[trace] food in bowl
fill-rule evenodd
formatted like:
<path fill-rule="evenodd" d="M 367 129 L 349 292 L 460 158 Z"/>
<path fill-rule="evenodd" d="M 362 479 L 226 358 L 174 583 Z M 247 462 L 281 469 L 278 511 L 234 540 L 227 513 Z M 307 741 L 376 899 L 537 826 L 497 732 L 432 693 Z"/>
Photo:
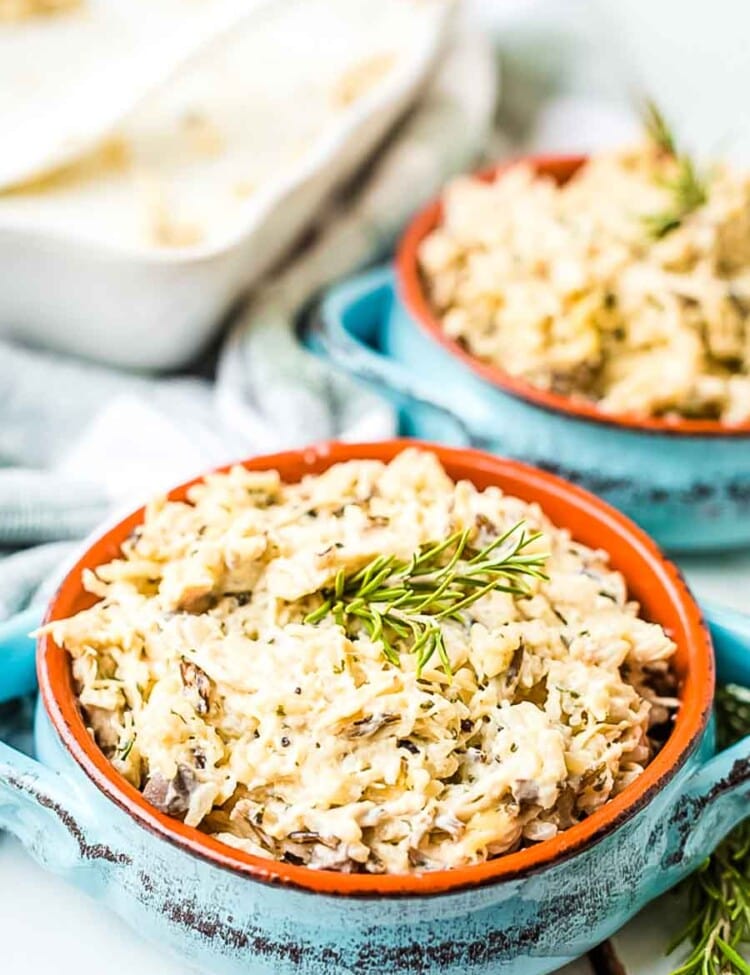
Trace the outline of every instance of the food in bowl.
<path fill-rule="evenodd" d="M 322 869 L 376 873 L 410 873 L 477 863 L 549 838 L 586 817 L 637 778 L 658 748 L 659 735 L 676 705 L 669 662 L 676 647 L 661 626 L 641 618 L 621 574 L 609 566 L 607 555 L 576 542 L 535 504 L 449 477 L 432 451 L 406 448 L 391 461 L 351 460 L 287 485 L 276 470 L 214 473 L 189 489 L 186 502 L 162 500 L 148 506 L 143 523 L 122 546 L 121 557 L 84 573 L 83 583 L 100 601 L 69 619 L 48 624 L 55 642 L 70 652 L 78 699 L 92 734 L 115 766 L 157 808 L 252 854 Z"/>
<path fill-rule="evenodd" d="M 444 191 L 442 223 L 421 241 L 418 258 L 428 299 L 445 333 L 478 359 L 545 390 L 594 403 L 607 414 L 720 420 L 729 425 L 750 422 L 750 176 L 719 164 L 705 171 L 678 150 L 660 118 L 654 113 L 646 140 L 635 148 L 593 155 L 562 186 L 526 161 L 504 168 L 490 181 L 477 177 L 458 177 Z"/>

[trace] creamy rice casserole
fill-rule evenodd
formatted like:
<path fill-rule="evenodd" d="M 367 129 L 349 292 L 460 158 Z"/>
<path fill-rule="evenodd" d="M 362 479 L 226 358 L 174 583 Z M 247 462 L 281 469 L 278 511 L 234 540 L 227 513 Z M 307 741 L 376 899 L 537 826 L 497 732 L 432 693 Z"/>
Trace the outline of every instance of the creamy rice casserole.
<path fill-rule="evenodd" d="M 187 502 L 156 500 L 114 561 L 84 573 L 84 585 L 99 598 L 91 608 L 47 628 L 70 654 L 80 705 L 93 736 L 115 767 L 157 808 L 249 853 L 328 870 L 404 873 L 472 864 L 551 837 L 592 813 L 644 771 L 675 705 L 669 663 L 675 647 L 660 625 L 644 620 L 606 554 L 580 545 L 533 503 L 449 477 L 434 454 L 408 447 L 389 463 L 354 460 L 286 485 L 276 471 L 252 472 L 241 467 L 208 476 L 189 490 Z"/>
<path fill-rule="evenodd" d="M 514 165 L 489 182 L 466 176 L 453 181 L 443 194 L 443 223 L 423 240 L 417 255 L 428 296 L 446 334 L 464 345 L 473 355 L 539 387 L 596 403 L 607 413 L 718 419 L 730 425 L 750 421 L 750 177 L 719 164 L 703 173 L 688 157 L 679 154 L 669 133 L 657 126 L 654 136 L 635 149 L 592 156 L 564 186 L 524 163 Z"/>

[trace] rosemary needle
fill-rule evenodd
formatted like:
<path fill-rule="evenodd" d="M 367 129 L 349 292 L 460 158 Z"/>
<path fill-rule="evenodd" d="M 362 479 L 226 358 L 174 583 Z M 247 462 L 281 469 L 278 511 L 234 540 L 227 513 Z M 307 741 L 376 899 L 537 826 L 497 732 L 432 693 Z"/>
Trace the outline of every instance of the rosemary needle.
<path fill-rule="evenodd" d="M 672 156 L 676 156 L 676 146 L 674 137 L 668 124 L 661 111 L 653 100 L 646 100 L 642 111 L 643 119 L 643 126 L 650 141 L 665 154 Z"/>
<path fill-rule="evenodd" d="M 644 215 L 643 220 L 650 234 L 658 240 L 681 225 L 687 216 L 707 201 L 707 190 L 705 184 L 698 174 L 694 163 L 688 156 L 682 156 L 676 159 L 677 170 L 673 178 L 664 181 L 665 187 L 670 191 L 672 198 L 671 207 L 659 213 Z"/>
<path fill-rule="evenodd" d="M 669 207 L 660 213 L 644 215 L 643 221 L 650 235 L 656 239 L 661 239 L 673 230 L 678 228 L 691 213 L 707 202 L 708 193 L 705 179 L 700 175 L 692 157 L 678 151 L 676 140 L 660 110 L 653 102 L 647 102 L 644 109 L 644 127 L 648 138 L 659 151 L 673 160 L 675 165 L 674 177 L 662 180 L 663 184 L 670 192 L 671 199 Z"/>
<path fill-rule="evenodd" d="M 361 621 L 372 641 L 381 643 L 384 657 L 394 665 L 399 665 L 400 649 L 415 654 L 418 677 L 436 653 L 446 674 L 451 675 L 450 661 L 440 621 L 461 618 L 464 610 L 491 591 L 499 591 L 521 596 L 529 596 L 528 579 L 546 579 L 543 570 L 547 555 L 527 551 L 542 535 L 538 532 L 527 533 L 524 522 L 519 522 L 488 545 L 476 551 L 470 544 L 470 529 L 458 530 L 443 541 L 422 546 L 407 562 L 392 556 L 378 556 L 362 568 L 350 574 L 340 569 L 331 587 L 321 590 L 322 604 L 304 618 L 306 623 L 317 623 L 329 615 L 344 628 L 351 619 Z"/>

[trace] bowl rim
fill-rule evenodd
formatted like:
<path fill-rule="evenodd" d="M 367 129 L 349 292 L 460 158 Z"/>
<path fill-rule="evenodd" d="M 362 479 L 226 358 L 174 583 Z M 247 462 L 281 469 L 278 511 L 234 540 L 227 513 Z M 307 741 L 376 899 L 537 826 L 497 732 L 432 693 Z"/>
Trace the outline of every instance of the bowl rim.
<path fill-rule="evenodd" d="M 647 571 L 678 618 L 685 635 L 685 651 L 691 658 L 681 689 L 682 703 L 669 739 L 641 775 L 619 794 L 582 822 L 537 845 L 472 866 L 413 874 L 340 874 L 258 857 L 227 845 L 154 809 L 137 789 L 120 776 L 86 730 L 73 689 L 69 656 L 47 632 L 38 636 L 37 669 L 42 702 L 63 745 L 93 784 L 139 825 L 193 855 L 253 879 L 320 894 L 366 897 L 446 894 L 528 875 L 586 850 L 636 814 L 671 781 L 692 754 L 706 729 L 712 707 L 715 675 L 710 636 L 699 609 L 678 569 L 665 557 L 656 544 L 628 518 L 592 494 L 553 475 L 519 462 L 464 448 L 453 448 L 417 440 L 397 439 L 372 443 L 355 444 L 331 442 L 238 462 L 250 470 L 279 469 L 291 482 L 345 460 L 359 459 L 389 460 L 412 445 L 435 453 L 448 470 L 458 467 L 493 483 L 519 485 L 533 497 L 539 494 L 565 509 L 572 522 L 589 522 L 610 533 L 620 549 L 634 558 Z M 131 531 L 142 522 L 145 508 L 140 507 L 95 539 L 68 572 L 48 606 L 44 624 L 69 616 L 83 596 L 81 572 L 111 558 Z M 182 499 L 189 487 L 205 478 L 205 473 L 167 492 L 171 499 Z"/>
<path fill-rule="evenodd" d="M 483 361 L 446 334 L 426 295 L 417 259 L 417 251 L 423 239 L 440 223 L 443 212 L 442 191 L 411 218 L 397 245 L 395 261 L 397 289 L 408 311 L 424 332 L 483 379 L 503 392 L 549 411 L 576 419 L 641 433 L 688 437 L 739 438 L 750 437 L 750 420 L 732 425 L 717 420 L 656 417 L 647 417 L 637 414 L 604 412 L 594 401 L 579 400 L 538 387 L 523 378 L 511 375 L 496 365 Z M 590 157 L 584 154 L 550 154 L 520 156 L 485 167 L 468 175 L 483 182 L 490 182 L 517 164 L 526 164 L 540 174 L 552 176 L 557 182 L 566 182 Z"/>

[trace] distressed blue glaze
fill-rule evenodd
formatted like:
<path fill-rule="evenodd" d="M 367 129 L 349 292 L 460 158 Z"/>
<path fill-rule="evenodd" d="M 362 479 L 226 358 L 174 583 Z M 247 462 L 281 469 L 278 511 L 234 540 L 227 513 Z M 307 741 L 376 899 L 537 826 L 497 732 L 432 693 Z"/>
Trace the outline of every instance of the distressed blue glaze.
<path fill-rule="evenodd" d="M 750 795 L 750 738 L 716 756 L 712 723 L 673 778 L 628 820 L 576 855 L 530 875 L 437 896 L 411 897 L 344 898 L 267 885 L 214 865 L 154 835 L 99 791 L 66 751 L 39 704 L 35 721 L 36 761 L 0 742 L 0 825 L 17 834 L 37 860 L 110 907 L 140 934 L 175 952 L 193 964 L 217 975 L 394 975 L 544 975 L 582 953 L 614 932 L 645 904 L 687 875 L 747 812 Z M 726 610 L 708 610 L 720 672 L 750 685 L 750 629 L 747 618 Z M 18 626 L 0 627 L 0 684 L 13 679 L 18 657 L 5 656 L 4 638 L 17 639 Z"/>
<path fill-rule="evenodd" d="M 326 297 L 309 340 L 312 347 L 342 368 L 394 398 L 400 404 L 406 433 L 452 444 L 468 444 L 530 463 L 588 487 L 640 523 L 662 546 L 679 551 L 717 549 L 750 544 L 750 438 L 691 436 L 633 430 L 583 419 L 546 409 L 510 395 L 484 380 L 430 337 L 410 315 L 396 293 L 393 271 L 385 267 L 359 276 L 333 288 Z"/>
<path fill-rule="evenodd" d="M 35 640 L 30 634 L 39 624 L 42 608 L 33 607 L 15 615 L 9 622 L 0 623 L 0 647 L 2 651 L 2 658 L 0 662 L 0 704 L 21 696 L 28 694 L 36 688 L 35 652 Z"/>

